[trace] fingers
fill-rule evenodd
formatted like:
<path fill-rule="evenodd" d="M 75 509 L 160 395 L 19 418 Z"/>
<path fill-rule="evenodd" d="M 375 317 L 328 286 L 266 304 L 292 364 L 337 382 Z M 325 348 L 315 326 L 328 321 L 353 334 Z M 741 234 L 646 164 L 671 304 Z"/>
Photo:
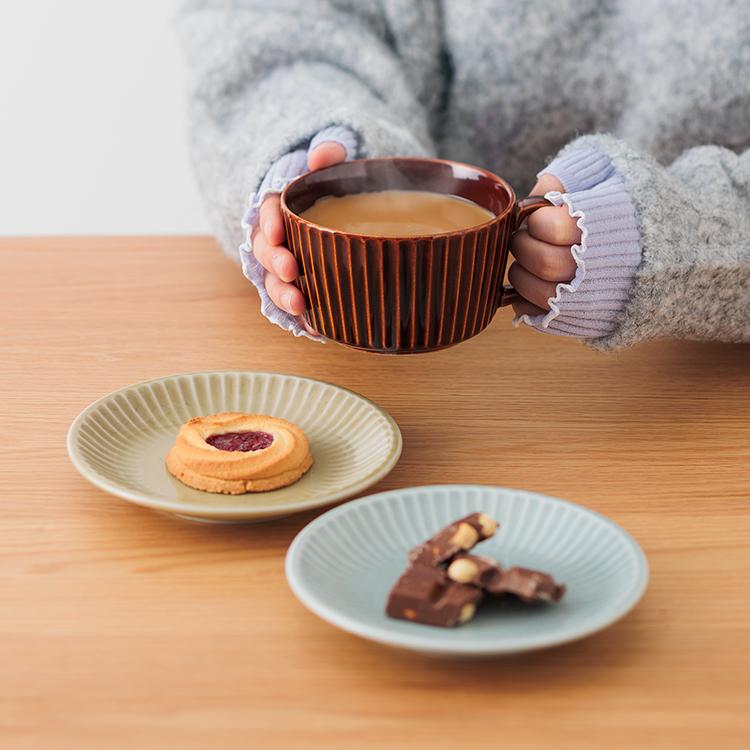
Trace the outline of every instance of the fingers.
<path fill-rule="evenodd" d="M 574 218 L 570 216 L 566 206 L 550 206 L 539 209 L 529 216 L 526 223 L 529 234 L 537 239 L 550 244 L 568 246 L 579 243 L 581 239 L 581 231 L 578 227 Z"/>
<path fill-rule="evenodd" d="M 299 321 L 303 328 L 309 333 L 314 336 L 320 335 L 317 330 L 314 329 L 307 321 L 304 317 L 300 317 Z"/>
<path fill-rule="evenodd" d="M 296 316 L 301 314 L 305 310 L 305 305 L 303 296 L 299 289 L 288 283 L 284 282 L 272 273 L 267 273 L 265 280 L 265 285 L 269 296 L 276 306 Z"/>
<path fill-rule="evenodd" d="M 290 283 L 298 277 L 298 266 L 295 258 L 285 247 L 270 244 L 264 233 L 260 231 L 256 235 L 253 242 L 253 253 L 262 266 L 266 269 L 265 286 L 269 296 L 276 306 L 296 316 L 301 314 L 305 308 L 304 298 L 300 290 Z"/>
<path fill-rule="evenodd" d="M 278 228 L 274 223 L 280 216 L 278 209 L 278 196 L 271 196 L 264 202 L 260 212 L 260 229 L 254 236 L 252 246 L 255 257 L 266 270 L 265 286 L 269 296 L 276 306 L 294 315 L 299 315 L 304 311 L 305 305 L 302 293 L 290 283 L 298 277 L 298 266 L 296 260 L 287 248 L 269 241 L 269 234 L 279 242 L 283 241 L 283 230 L 279 233 Z"/>
<path fill-rule="evenodd" d="M 520 230 L 512 237 L 510 249 L 519 264 L 531 273 L 543 280 L 556 282 L 563 281 L 569 281 L 574 277 L 576 270 L 576 264 L 571 254 L 569 246 L 552 245 L 535 238 L 526 230 Z"/>
<path fill-rule="evenodd" d="M 521 316 L 525 314 L 531 316 L 544 315 L 547 311 L 522 298 L 518 298 L 512 302 L 512 306 L 516 315 Z"/>
<path fill-rule="evenodd" d="M 289 250 L 282 246 L 270 244 L 264 232 L 258 232 L 253 241 L 253 253 L 256 258 L 265 269 L 279 278 L 282 282 L 292 282 L 299 274 L 297 262 Z"/>
<path fill-rule="evenodd" d="M 530 235 L 541 241 L 556 245 L 570 245 L 579 243 L 581 239 L 581 233 L 574 218 L 570 216 L 566 206 L 551 206 L 537 210 L 528 218 L 526 223 Z M 529 195 L 543 195 L 551 191 L 564 192 L 564 187 L 560 181 L 552 175 L 546 174 L 541 176 L 531 191 Z"/>
<path fill-rule="evenodd" d="M 261 231 L 271 245 L 279 245 L 283 243 L 284 239 L 284 231 L 283 220 L 280 208 L 280 196 L 277 194 L 271 194 L 266 197 L 261 207 L 259 215 L 259 226 Z"/>
<path fill-rule="evenodd" d="M 338 143 L 333 141 L 328 141 L 320 144 L 311 152 L 308 158 L 308 167 L 312 171 L 336 164 L 345 160 L 346 156 L 346 151 L 344 147 Z"/>
<path fill-rule="evenodd" d="M 548 281 L 541 279 L 528 271 L 518 262 L 514 262 L 510 268 L 508 274 L 508 278 L 510 283 L 521 296 L 543 311 L 549 310 L 548 299 L 555 296 L 556 288 L 556 283 L 552 281 Z"/>

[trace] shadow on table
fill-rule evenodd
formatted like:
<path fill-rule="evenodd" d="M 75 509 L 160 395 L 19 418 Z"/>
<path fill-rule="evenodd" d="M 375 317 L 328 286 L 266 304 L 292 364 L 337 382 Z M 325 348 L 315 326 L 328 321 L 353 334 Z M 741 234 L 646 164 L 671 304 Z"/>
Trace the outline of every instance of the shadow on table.
<path fill-rule="evenodd" d="M 440 657 L 381 647 L 374 644 L 366 644 L 370 657 L 376 657 L 381 663 L 381 668 L 387 664 L 394 670 L 394 674 L 418 676 L 419 681 L 435 684 L 435 688 L 452 689 L 461 685 L 470 685 L 473 691 L 484 688 L 496 694 L 505 685 L 509 692 L 517 693 L 525 689 L 533 691 L 543 686 L 547 688 L 564 687 L 572 683 L 590 682 L 596 683 L 638 660 L 648 650 L 642 638 L 643 628 L 639 627 L 640 616 L 637 609 L 620 622 L 598 634 L 566 645 L 527 653 L 489 657 Z"/>

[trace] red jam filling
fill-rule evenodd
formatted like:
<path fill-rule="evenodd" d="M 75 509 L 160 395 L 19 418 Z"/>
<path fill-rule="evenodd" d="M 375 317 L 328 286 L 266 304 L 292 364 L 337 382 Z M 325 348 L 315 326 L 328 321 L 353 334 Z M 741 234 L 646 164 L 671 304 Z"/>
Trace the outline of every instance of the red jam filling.
<path fill-rule="evenodd" d="M 220 450 L 227 451 L 238 451 L 247 452 L 261 450 L 267 448 L 272 444 L 274 439 L 271 434 L 261 431 L 245 431 L 243 432 L 232 432 L 212 435 L 206 438 L 205 442 Z"/>

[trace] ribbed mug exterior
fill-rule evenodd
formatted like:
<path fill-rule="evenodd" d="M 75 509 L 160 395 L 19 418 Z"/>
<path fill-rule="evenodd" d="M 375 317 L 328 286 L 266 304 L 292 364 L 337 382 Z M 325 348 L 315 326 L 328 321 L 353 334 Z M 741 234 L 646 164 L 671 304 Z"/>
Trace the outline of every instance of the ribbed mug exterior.
<path fill-rule="evenodd" d="M 500 197 L 482 203 L 496 213 L 495 218 L 485 224 L 449 234 L 410 238 L 380 238 L 335 231 L 313 224 L 291 210 L 290 185 L 281 197 L 288 246 L 297 260 L 300 274 L 297 283 L 307 301 L 306 322 L 323 336 L 348 346 L 373 352 L 396 354 L 426 352 L 452 346 L 476 335 L 489 324 L 501 301 L 510 234 L 517 219 L 515 197 L 509 185 L 497 177 L 477 168 L 457 165 L 480 173 L 488 184 L 481 190 L 499 188 Z M 402 172 L 413 162 L 422 170 L 431 163 L 443 168 L 454 163 L 439 160 L 397 159 Z M 477 185 L 473 184 L 470 197 L 476 200 Z M 359 164 L 381 162 L 386 160 L 362 160 Z M 292 195 L 300 196 L 302 182 Z M 455 191 L 441 190 L 461 195 L 463 191 L 456 187 Z M 345 194 L 348 187 L 344 186 L 335 194 Z M 358 164 L 350 161 L 341 167 Z"/>

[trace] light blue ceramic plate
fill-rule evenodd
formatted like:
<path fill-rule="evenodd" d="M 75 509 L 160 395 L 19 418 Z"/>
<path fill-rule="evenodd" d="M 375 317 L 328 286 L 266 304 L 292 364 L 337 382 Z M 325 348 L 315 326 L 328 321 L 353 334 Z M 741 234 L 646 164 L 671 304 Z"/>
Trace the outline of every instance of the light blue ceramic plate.
<path fill-rule="evenodd" d="M 457 654 L 504 654 L 548 647 L 576 640 L 597 632 L 624 616 L 640 599 L 648 582 L 648 566 L 644 553 L 632 537 L 615 523 L 588 509 L 563 500 L 518 490 L 481 486 L 449 485 L 403 489 L 362 498 L 331 510 L 311 522 L 296 536 L 287 553 L 286 574 L 294 594 L 314 613 L 334 625 L 362 637 L 390 645 L 434 653 Z M 504 566 L 517 565 L 547 571 L 568 588 L 560 604 L 502 607 L 487 601 L 470 623 L 450 630 L 386 618 L 384 611 L 388 591 L 405 567 L 407 551 L 450 522 L 474 511 L 483 511 L 502 524 L 495 537 L 476 546 L 476 552 L 494 557 Z"/>

